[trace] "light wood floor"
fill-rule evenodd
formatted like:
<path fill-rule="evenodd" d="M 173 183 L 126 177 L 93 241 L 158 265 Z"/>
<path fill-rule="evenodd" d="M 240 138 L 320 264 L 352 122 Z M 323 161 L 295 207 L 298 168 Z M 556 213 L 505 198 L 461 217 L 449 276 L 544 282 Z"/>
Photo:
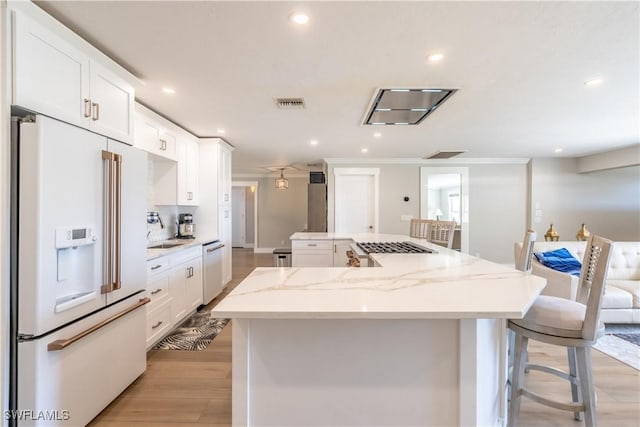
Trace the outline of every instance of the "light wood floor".
<path fill-rule="evenodd" d="M 91 427 L 171 427 L 204 426 L 220 427 L 231 426 L 231 322 L 204 351 L 183 351 L 153 350 L 148 353 L 146 372 L 91 422 Z M 616 360 L 593 350 L 593 366 L 597 395 L 597 408 L 599 425 L 603 427 L 640 427 L 640 373 Z M 570 413 L 548 408 L 523 399 L 519 427 L 535 427 L 584 426 L 583 422 L 576 422 Z M 253 254 L 252 250 L 233 249 L 233 277 L 224 294 L 208 304 L 210 309 L 239 283 L 255 266 L 272 266 L 271 254 Z M 531 371 L 525 382 L 532 388 L 552 397 L 570 400 L 570 391 L 567 383 L 554 377 Z M 530 346 L 530 360 L 566 368 L 566 354 L 563 349 L 532 342 Z"/>

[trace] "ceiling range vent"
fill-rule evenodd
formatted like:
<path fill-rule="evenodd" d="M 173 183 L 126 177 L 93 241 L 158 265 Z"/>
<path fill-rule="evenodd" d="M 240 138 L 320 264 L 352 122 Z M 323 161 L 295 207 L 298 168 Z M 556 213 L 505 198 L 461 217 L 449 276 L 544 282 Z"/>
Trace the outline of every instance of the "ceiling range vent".
<path fill-rule="evenodd" d="M 363 124 L 368 125 L 415 125 L 419 124 L 430 114 L 435 110 L 457 90 L 455 89 L 439 89 L 432 88 L 428 89 L 380 89 L 375 97 L 373 102 L 367 113 Z"/>
<path fill-rule="evenodd" d="M 305 103 L 303 98 L 277 98 L 276 101 L 278 108 L 283 109 L 305 109 Z"/>
<path fill-rule="evenodd" d="M 462 151 L 437 151 L 423 158 L 428 159 L 448 159 L 457 156 L 466 152 L 466 150 Z"/>

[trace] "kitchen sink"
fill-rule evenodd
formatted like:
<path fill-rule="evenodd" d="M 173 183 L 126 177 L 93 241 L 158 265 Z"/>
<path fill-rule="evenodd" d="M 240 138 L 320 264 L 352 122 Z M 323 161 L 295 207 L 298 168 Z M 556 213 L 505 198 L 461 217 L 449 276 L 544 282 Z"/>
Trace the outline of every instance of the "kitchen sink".
<path fill-rule="evenodd" d="M 148 249 L 166 249 L 175 247 L 183 245 L 185 243 L 160 243 L 162 244 L 152 245 L 154 246 L 149 246 Z"/>

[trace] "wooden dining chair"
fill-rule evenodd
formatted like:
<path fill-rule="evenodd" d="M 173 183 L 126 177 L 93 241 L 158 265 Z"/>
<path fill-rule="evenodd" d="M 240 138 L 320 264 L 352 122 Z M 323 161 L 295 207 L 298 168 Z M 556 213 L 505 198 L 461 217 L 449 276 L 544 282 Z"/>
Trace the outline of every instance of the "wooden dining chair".
<path fill-rule="evenodd" d="M 410 237 L 425 239 L 428 239 L 429 235 L 429 229 L 432 222 L 434 222 L 433 220 L 425 219 L 411 219 L 410 228 L 410 234 L 409 232 Z"/>
<path fill-rule="evenodd" d="M 429 229 L 429 233 L 428 240 L 432 243 L 447 247 L 447 248 L 451 249 L 453 245 L 453 240 L 455 232 L 456 222 L 454 221 L 441 221 L 437 220 L 431 222 Z"/>
<path fill-rule="evenodd" d="M 515 333 L 515 350 L 508 419 L 508 426 L 515 426 L 519 414 L 521 398 L 523 396 L 549 407 L 573 412 L 575 420 L 581 420 L 584 413 L 586 427 L 594 427 L 597 423 L 595 405 L 595 393 L 591 369 L 591 348 L 604 333 L 604 326 L 600 322 L 600 308 L 611 254 L 612 242 L 599 236 L 591 236 L 587 242 L 579 282 L 578 296 L 576 301 L 550 296 L 539 295 L 523 319 L 508 320 L 508 328 Z M 524 387 L 524 370 L 537 370 L 555 375 L 571 383 L 572 402 L 568 403 L 551 400 Z M 530 339 L 548 344 L 566 347 L 569 361 L 569 373 L 552 367 L 528 363 L 527 358 L 527 346 Z"/>

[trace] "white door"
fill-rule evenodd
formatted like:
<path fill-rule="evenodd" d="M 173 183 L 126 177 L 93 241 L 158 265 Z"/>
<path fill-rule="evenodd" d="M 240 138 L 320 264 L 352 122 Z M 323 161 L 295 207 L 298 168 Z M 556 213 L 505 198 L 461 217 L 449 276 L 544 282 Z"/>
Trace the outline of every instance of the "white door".
<path fill-rule="evenodd" d="M 366 171 L 354 171 L 347 174 L 342 174 L 340 170 L 336 168 L 335 173 L 335 232 L 355 233 L 378 232 L 377 197 L 377 174 Z"/>
<path fill-rule="evenodd" d="M 232 247 L 243 247 L 246 243 L 246 214 L 245 191 L 245 187 L 232 187 Z"/>

